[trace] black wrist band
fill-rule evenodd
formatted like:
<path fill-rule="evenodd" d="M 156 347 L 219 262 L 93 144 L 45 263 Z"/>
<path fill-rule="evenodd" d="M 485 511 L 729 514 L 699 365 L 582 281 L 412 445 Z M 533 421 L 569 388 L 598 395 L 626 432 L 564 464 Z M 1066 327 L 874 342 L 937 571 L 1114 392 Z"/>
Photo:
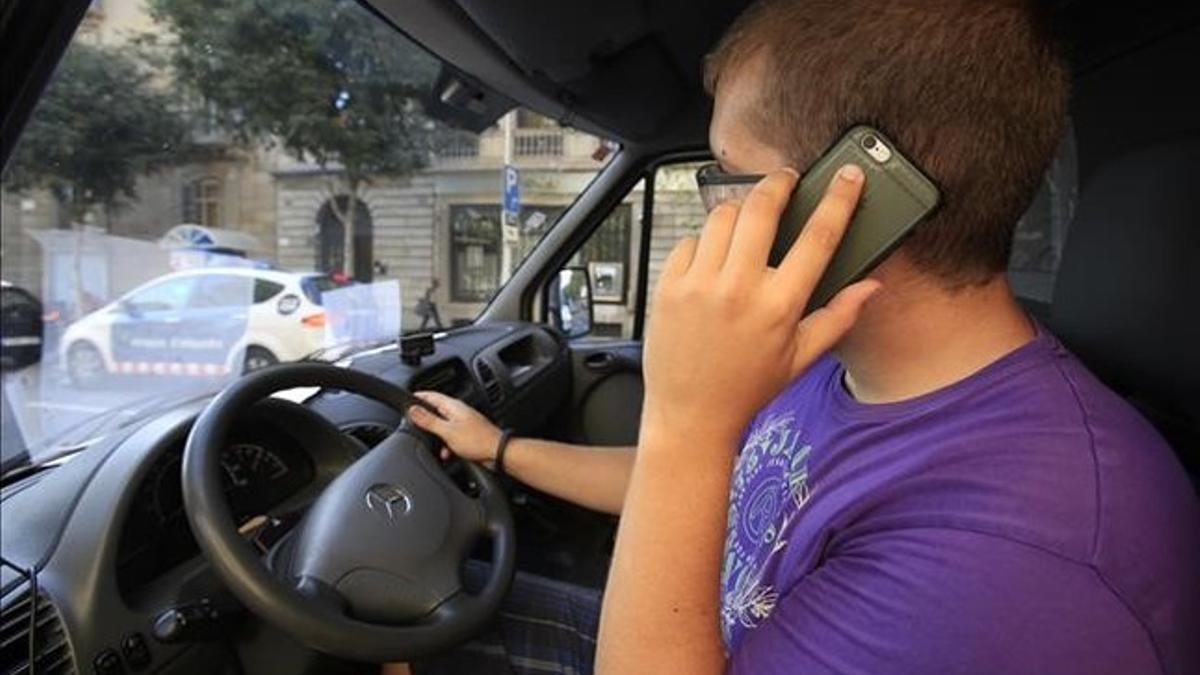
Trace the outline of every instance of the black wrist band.
<path fill-rule="evenodd" d="M 507 447 L 512 436 L 512 429 L 503 429 L 500 435 L 495 453 L 494 468 L 496 473 L 502 476 L 505 475 L 504 458 Z"/>

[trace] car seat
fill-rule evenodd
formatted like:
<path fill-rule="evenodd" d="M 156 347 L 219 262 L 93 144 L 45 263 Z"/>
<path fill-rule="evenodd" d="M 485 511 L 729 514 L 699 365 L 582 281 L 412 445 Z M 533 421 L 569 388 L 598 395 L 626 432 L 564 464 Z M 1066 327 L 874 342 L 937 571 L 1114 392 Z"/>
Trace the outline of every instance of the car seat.
<path fill-rule="evenodd" d="M 1068 234 L 1052 302 L 1049 325 L 1054 333 L 1113 389 L 1128 399 L 1156 426 L 1176 451 L 1198 489 L 1200 433 L 1200 139 L 1193 138 L 1145 148 L 1101 166 L 1083 188 L 1076 216 Z"/>

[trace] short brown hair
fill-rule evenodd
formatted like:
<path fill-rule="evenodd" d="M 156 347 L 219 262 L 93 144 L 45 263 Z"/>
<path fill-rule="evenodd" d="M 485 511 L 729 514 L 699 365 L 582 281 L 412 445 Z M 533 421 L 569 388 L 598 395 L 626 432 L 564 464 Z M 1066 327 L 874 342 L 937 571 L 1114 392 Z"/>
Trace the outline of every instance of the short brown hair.
<path fill-rule="evenodd" d="M 1069 76 L 1064 61 L 1041 16 L 1027 1 L 1005 0 L 759 0 L 735 21 L 705 62 L 705 86 L 712 95 L 721 76 L 761 56 L 763 85 L 748 126 L 762 141 L 784 152 L 799 169 L 809 164 L 844 131 L 856 123 L 870 124 L 890 136 L 942 189 L 942 207 L 912 233 L 904 248 L 916 265 L 955 286 L 983 282 L 1006 269 L 1014 226 L 1032 199 L 1059 140 L 1066 115 Z"/>

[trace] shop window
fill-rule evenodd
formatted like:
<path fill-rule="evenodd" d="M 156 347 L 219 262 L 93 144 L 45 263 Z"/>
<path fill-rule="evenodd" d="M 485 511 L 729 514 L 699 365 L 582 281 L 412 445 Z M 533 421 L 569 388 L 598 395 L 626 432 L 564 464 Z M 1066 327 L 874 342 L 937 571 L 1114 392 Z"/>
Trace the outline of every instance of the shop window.
<path fill-rule="evenodd" d="M 500 276 L 501 233 L 500 228 L 500 205 L 455 205 L 450 207 L 451 235 L 451 300 L 462 302 L 476 302 L 488 300 L 498 287 Z"/>

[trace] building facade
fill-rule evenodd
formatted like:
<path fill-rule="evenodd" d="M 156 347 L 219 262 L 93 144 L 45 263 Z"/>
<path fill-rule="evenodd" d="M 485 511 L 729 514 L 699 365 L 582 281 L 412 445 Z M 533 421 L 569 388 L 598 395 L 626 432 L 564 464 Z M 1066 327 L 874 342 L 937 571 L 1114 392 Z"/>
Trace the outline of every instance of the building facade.
<path fill-rule="evenodd" d="M 443 326 L 471 321 L 529 251 L 599 171 L 614 148 L 597 138 L 520 109 L 479 135 L 467 135 L 430 158 L 427 167 L 406 176 L 375 176 L 354 196 L 339 188 L 337 167 L 320 167 L 266 146 L 242 147 L 199 112 L 193 118 L 192 142 L 203 151 L 185 162 L 138 179 L 136 199 L 111 213 L 87 213 L 81 223 L 65 218 L 48 192 L 2 193 L 4 232 L 0 247 L 5 279 L 67 304 L 86 294 L 90 305 L 113 299 L 169 266 L 169 250 L 139 245 L 160 242 L 169 230 L 184 223 L 245 233 L 253 243 L 242 254 L 251 259 L 290 270 L 344 273 L 364 282 L 399 279 L 404 330 L 419 328 L 418 304 L 434 305 Z M 642 191 L 640 186 L 621 203 L 571 263 L 592 271 L 597 331 L 609 334 L 630 334 L 641 235 Z M 664 212 L 652 237 L 651 272 L 655 271 L 681 231 L 699 226 L 704 216 L 688 169 L 667 173 L 658 191 L 655 208 Z M 97 0 L 75 39 L 117 44 L 142 32 L 158 30 L 141 0 Z M 519 173 L 520 211 L 502 215 L 503 173 L 506 157 Z M 336 213 L 353 203 L 355 214 L 351 238 Z M 140 266 L 146 274 L 130 273 L 128 259 L 157 256 L 162 259 Z M 65 236 L 63 230 L 87 232 L 87 245 L 81 236 Z M 136 251 L 129 255 L 110 255 L 114 247 Z"/>

